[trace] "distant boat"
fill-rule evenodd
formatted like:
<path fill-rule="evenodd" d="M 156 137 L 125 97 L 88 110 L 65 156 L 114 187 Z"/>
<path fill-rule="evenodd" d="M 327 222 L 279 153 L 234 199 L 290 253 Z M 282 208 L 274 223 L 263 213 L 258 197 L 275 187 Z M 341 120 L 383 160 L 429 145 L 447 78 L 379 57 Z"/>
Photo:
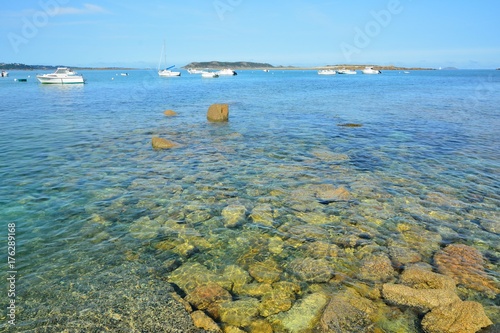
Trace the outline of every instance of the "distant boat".
<path fill-rule="evenodd" d="M 1 73 L 1 77 L 8 77 L 9 73 L 5 71 L 2 71 Z"/>
<path fill-rule="evenodd" d="M 263 69 L 263 71 L 267 73 L 268 71 L 269 73 L 269 69 Z"/>
<path fill-rule="evenodd" d="M 238 74 L 233 70 L 228 68 L 228 69 L 219 70 L 217 73 L 218 75 L 233 76 Z"/>
<path fill-rule="evenodd" d="M 45 84 L 81 84 L 86 83 L 82 75 L 77 73 L 66 67 L 59 67 L 54 73 L 38 75 L 36 76 L 40 83 Z"/>
<path fill-rule="evenodd" d="M 407 71 L 402 72 L 405 74 L 409 74 L 411 72 Z"/>
<path fill-rule="evenodd" d="M 15 81 L 20 82 L 27 82 L 27 79 L 25 78 L 20 78 L 18 79 L 14 79 Z"/>
<path fill-rule="evenodd" d="M 217 73 L 213 72 L 207 72 L 205 71 L 200 75 L 204 78 L 217 78 L 220 76 Z"/>
<path fill-rule="evenodd" d="M 128 76 L 128 73 L 122 73 L 119 75 L 124 76 Z"/>
<path fill-rule="evenodd" d="M 353 75 L 358 73 L 354 70 L 344 69 L 340 69 L 342 70 L 338 70 L 337 73 L 340 74 Z"/>
<path fill-rule="evenodd" d="M 187 69 L 188 73 L 191 74 L 201 74 L 205 71 L 197 69 L 196 69 L 189 68 L 191 69 Z"/>
<path fill-rule="evenodd" d="M 334 70 L 330 69 L 326 69 L 324 70 L 320 70 L 318 71 L 318 75 L 335 75 L 337 72 Z"/>
<path fill-rule="evenodd" d="M 166 63 L 166 59 L 165 42 L 162 49 L 162 52 L 159 63 L 158 68 L 158 75 L 161 77 L 174 77 L 181 76 L 181 73 L 177 71 L 171 71 L 170 69 L 174 68 L 176 66 L 174 65 L 162 70 L 160 69 L 161 65 L 162 58 L 164 57 L 165 65 Z"/>
<path fill-rule="evenodd" d="M 363 75 L 364 74 L 381 74 L 381 71 L 380 70 L 376 70 L 372 68 L 374 67 L 364 67 L 366 68 L 362 70 Z"/>

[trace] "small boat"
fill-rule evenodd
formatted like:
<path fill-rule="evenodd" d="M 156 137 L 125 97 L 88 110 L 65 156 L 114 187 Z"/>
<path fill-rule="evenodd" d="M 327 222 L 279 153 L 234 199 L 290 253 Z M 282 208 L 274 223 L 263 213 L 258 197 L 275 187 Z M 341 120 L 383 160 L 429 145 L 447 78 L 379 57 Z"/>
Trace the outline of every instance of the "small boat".
<path fill-rule="evenodd" d="M 128 73 L 122 73 L 119 75 L 124 76 L 128 76 Z"/>
<path fill-rule="evenodd" d="M 202 74 L 203 72 L 203 70 L 195 69 L 189 68 L 191 69 L 187 69 L 188 73 L 191 74 Z"/>
<path fill-rule="evenodd" d="M 263 69 L 263 71 L 267 73 L 268 71 L 269 73 L 269 69 Z"/>
<path fill-rule="evenodd" d="M 176 77 L 181 76 L 181 72 L 176 71 L 172 71 L 170 70 L 176 66 L 174 65 L 169 67 L 165 69 L 161 70 L 160 69 L 162 58 L 164 57 L 165 64 L 166 64 L 166 60 L 165 43 L 164 44 L 162 50 L 162 55 L 161 53 L 160 61 L 158 67 L 158 75 L 161 77 Z"/>
<path fill-rule="evenodd" d="M 354 70 L 344 69 L 340 69 L 342 70 L 338 70 L 337 73 L 340 74 L 353 75 L 358 73 Z"/>
<path fill-rule="evenodd" d="M 334 75 L 338 73 L 334 70 L 328 69 L 324 69 L 326 70 L 320 70 L 318 71 L 318 75 Z"/>
<path fill-rule="evenodd" d="M 9 73 L 8 72 L 3 70 L 0 75 L 2 77 L 8 77 Z"/>
<path fill-rule="evenodd" d="M 218 75 L 231 76 L 237 75 L 237 73 L 233 70 L 228 68 L 228 69 L 219 70 L 217 73 Z"/>
<path fill-rule="evenodd" d="M 25 78 L 18 78 L 20 79 L 15 79 L 15 81 L 20 82 L 27 82 L 27 79 Z"/>
<path fill-rule="evenodd" d="M 77 73 L 66 67 L 59 67 L 54 73 L 38 75 L 36 76 L 40 83 L 45 84 L 79 84 L 86 83 L 82 75 Z"/>
<path fill-rule="evenodd" d="M 215 72 L 207 72 L 205 71 L 200 75 L 204 78 L 217 78 L 220 76 Z"/>
<path fill-rule="evenodd" d="M 376 70 L 372 68 L 374 67 L 364 67 L 366 68 L 362 70 L 363 75 L 364 74 L 381 74 L 381 71 L 380 70 Z"/>

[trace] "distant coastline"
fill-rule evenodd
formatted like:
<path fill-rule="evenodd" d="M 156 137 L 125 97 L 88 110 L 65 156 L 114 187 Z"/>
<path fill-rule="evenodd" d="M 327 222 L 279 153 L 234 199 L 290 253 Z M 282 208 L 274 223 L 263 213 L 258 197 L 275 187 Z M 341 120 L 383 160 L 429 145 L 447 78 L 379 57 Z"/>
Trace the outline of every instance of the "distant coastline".
<path fill-rule="evenodd" d="M 343 64 L 319 66 L 308 66 L 304 67 L 286 66 L 274 66 L 267 63 L 241 62 L 228 62 L 211 61 L 207 62 L 192 62 L 182 67 L 182 68 L 187 69 L 193 68 L 194 69 L 202 69 L 206 68 L 215 69 L 219 69 L 230 68 L 236 70 L 252 69 L 257 70 L 261 69 L 276 70 L 311 70 L 334 69 L 344 69 L 360 70 L 366 67 L 372 67 L 379 70 L 435 70 L 435 68 L 407 67 L 402 67 L 390 65 L 390 66 L 375 65 L 369 64 L 359 64 L 355 65 L 351 64 Z"/>
<path fill-rule="evenodd" d="M 309 70 L 340 69 L 362 70 L 366 67 L 372 67 L 379 70 L 398 70 L 402 71 L 417 70 L 437 70 L 436 68 L 416 67 L 405 67 L 390 65 L 362 64 L 342 64 L 318 66 L 284 66 L 280 65 L 276 66 L 266 63 L 241 61 L 233 62 L 209 61 L 207 62 L 192 62 L 180 68 L 185 69 L 209 69 L 218 70 L 228 68 L 235 70 Z M 68 67 L 77 70 L 118 70 L 122 71 L 127 70 L 152 69 L 150 68 L 116 67 L 89 67 L 60 65 L 56 66 L 48 65 L 30 65 L 18 63 L 0 63 L 0 70 L 10 70 L 43 71 L 54 70 L 60 67 Z M 459 68 L 447 67 L 441 70 L 456 70 Z M 500 68 L 495 69 L 500 71 Z"/>

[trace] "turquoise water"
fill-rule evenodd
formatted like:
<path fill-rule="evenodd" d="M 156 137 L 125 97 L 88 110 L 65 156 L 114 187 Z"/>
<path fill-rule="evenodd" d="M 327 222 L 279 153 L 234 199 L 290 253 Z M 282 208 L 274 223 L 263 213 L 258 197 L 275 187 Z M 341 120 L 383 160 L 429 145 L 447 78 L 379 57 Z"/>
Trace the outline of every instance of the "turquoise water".
<path fill-rule="evenodd" d="M 292 259 L 313 256 L 307 245 L 319 241 L 335 248 L 327 257 L 333 270 L 348 277 L 346 284 L 367 283 L 358 273 L 364 259 L 371 253 L 389 254 L 393 244 L 418 253 L 422 262 L 433 265 L 432 253 L 450 243 L 463 243 L 478 249 L 487 260 L 487 275 L 498 282 L 500 275 L 500 172 L 500 93 L 500 71 L 412 71 L 409 75 L 395 70 L 372 76 L 368 75 L 321 77 L 313 71 L 240 71 L 238 76 L 207 79 L 185 73 L 179 78 L 160 78 L 152 71 L 135 70 L 122 77 L 118 71 L 82 71 L 88 84 L 63 86 L 37 84 L 33 72 L 10 72 L 10 77 L 0 79 L 0 211 L 2 222 L 1 238 L 7 243 L 7 222 L 16 224 L 17 325 L 26 329 L 47 325 L 47 321 L 65 313 L 58 305 L 65 302 L 81 312 L 89 306 L 82 295 L 113 284 L 112 272 L 122 269 L 121 280 L 137 274 L 150 281 L 167 281 L 172 271 L 185 262 L 198 262 L 217 273 L 232 264 L 247 270 L 250 264 L 272 258 L 283 271 L 282 280 L 301 283 L 304 295 L 313 284 L 300 281 L 287 270 Z M 211 103 L 229 103 L 231 120 L 226 124 L 207 123 L 206 112 Z M 347 189 L 348 196 L 323 203 L 315 197 L 317 186 Z M 465 289 L 462 294 L 487 306 L 498 305 L 499 298 Z M 153 151 L 151 137 L 160 136 L 181 144 L 177 149 Z M 247 209 L 235 226 L 228 226 L 223 210 L 235 206 Z M 426 239 L 408 238 L 400 230 L 412 230 Z M 176 110 L 178 117 L 164 117 L 163 110 Z M 119 288 L 107 294 L 107 298 L 123 294 Z M 13 80 L 30 76 L 25 84 Z M 349 123 L 363 125 L 359 127 L 338 126 Z M 144 287 L 144 298 L 153 292 Z M 331 288 L 343 289 L 343 282 Z"/>

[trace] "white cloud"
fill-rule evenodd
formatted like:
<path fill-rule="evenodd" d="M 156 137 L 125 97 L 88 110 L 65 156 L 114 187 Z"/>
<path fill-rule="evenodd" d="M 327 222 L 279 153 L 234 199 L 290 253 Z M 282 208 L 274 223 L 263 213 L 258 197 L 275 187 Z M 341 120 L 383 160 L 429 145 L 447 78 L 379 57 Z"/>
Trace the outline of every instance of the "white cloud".
<path fill-rule="evenodd" d="M 83 8 L 69 7 L 59 7 L 56 15 L 64 15 L 85 14 L 107 13 L 107 11 L 103 8 L 97 5 L 87 3 L 83 5 Z"/>

